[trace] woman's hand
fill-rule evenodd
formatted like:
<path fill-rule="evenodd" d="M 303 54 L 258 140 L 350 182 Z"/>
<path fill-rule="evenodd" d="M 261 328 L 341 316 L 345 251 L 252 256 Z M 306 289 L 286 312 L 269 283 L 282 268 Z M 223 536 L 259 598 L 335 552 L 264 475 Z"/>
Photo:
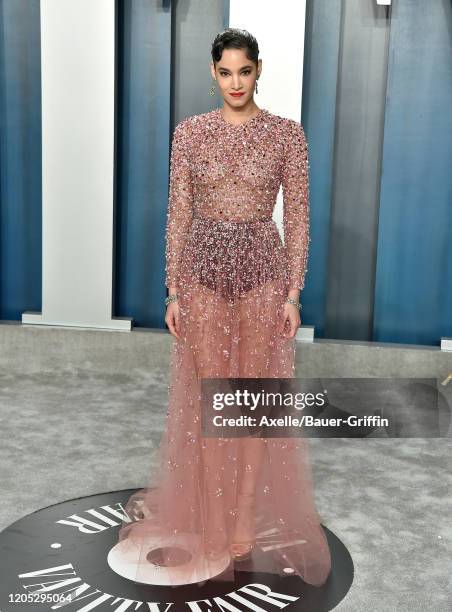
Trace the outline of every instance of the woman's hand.
<path fill-rule="evenodd" d="M 287 338 L 293 338 L 301 324 L 300 312 L 298 307 L 288 302 L 285 302 L 282 310 L 279 328 L 279 333 Z M 283 332 L 287 329 L 286 333 Z"/>
<path fill-rule="evenodd" d="M 180 321 L 179 306 L 176 300 L 168 304 L 166 309 L 165 322 L 167 325 L 171 334 L 178 339 L 180 339 Z"/>

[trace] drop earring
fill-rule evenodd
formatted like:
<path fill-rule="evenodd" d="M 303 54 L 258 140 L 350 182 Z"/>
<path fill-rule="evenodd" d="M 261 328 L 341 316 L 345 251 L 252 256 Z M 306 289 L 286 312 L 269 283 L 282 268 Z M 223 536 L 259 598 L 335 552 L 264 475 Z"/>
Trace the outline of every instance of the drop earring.
<path fill-rule="evenodd" d="M 257 95 L 258 91 L 258 85 L 257 80 L 256 78 L 255 87 L 255 92 Z"/>
<path fill-rule="evenodd" d="M 209 93 L 211 97 L 215 95 L 215 79 L 214 82 L 213 82 Z"/>

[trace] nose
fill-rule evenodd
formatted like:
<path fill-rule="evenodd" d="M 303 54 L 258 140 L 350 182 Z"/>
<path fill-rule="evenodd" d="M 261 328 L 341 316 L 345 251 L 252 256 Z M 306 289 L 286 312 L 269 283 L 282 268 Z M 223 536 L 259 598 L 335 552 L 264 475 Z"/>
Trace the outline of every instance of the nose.
<path fill-rule="evenodd" d="M 234 89 L 236 89 L 240 87 L 240 79 L 239 75 L 235 75 L 234 77 L 233 75 L 233 85 Z"/>

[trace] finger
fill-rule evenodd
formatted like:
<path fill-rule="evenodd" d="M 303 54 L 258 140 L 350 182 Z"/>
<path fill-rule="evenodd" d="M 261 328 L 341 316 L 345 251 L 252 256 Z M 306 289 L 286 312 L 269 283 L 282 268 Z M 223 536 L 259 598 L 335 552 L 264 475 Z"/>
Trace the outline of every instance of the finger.
<path fill-rule="evenodd" d="M 175 329 L 178 339 L 180 336 L 180 320 L 179 313 L 178 313 L 176 314 L 175 315 Z"/>
<path fill-rule="evenodd" d="M 292 322 L 291 333 L 291 337 L 295 337 L 296 334 L 299 326 L 298 320 L 298 316 L 297 318 L 294 318 Z"/>
<path fill-rule="evenodd" d="M 168 327 L 170 332 L 173 336 L 178 337 L 177 332 L 175 328 L 174 316 L 172 313 L 169 317 L 168 323 Z"/>
<path fill-rule="evenodd" d="M 296 332 L 297 327 L 296 325 L 296 321 L 294 317 L 289 317 L 289 327 L 288 331 L 286 335 L 287 338 L 293 338 Z"/>
<path fill-rule="evenodd" d="M 174 334 L 177 339 L 179 339 L 180 336 L 179 335 L 178 322 L 177 315 L 174 315 L 173 318 L 173 328 Z"/>
<path fill-rule="evenodd" d="M 283 314 L 280 319 L 279 323 L 278 332 L 283 335 L 284 334 L 284 330 L 286 323 L 287 319 L 287 315 L 285 315 Z"/>

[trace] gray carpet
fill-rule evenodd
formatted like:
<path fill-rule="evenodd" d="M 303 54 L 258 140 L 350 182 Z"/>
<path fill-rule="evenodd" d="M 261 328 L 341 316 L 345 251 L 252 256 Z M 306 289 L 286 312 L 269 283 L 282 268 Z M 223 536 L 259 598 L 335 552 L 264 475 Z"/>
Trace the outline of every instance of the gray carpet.
<path fill-rule="evenodd" d="M 355 567 L 355 580 L 347 596 L 335 609 L 346 612 L 370 610 L 376 612 L 425 610 L 445 612 L 452 609 L 451 566 L 451 505 L 452 481 L 448 464 L 452 449 L 451 439 L 310 440 L 317 504 L 323 523 L 341 539 L 350 551 Z M 135 371 L 134 375 L 93 373 L 74 369 L 68 373 L 42 372 L 0 375 L 1 455 L 1 480 L 0 517 L 2 529 L 22 516 L 48 505 L 73 498 L 107 491 L 138 487 L 148 484 L 153 464 L 153 452 L 160 439 L 164 420 L 167 377 L 166 367 Z"/>

